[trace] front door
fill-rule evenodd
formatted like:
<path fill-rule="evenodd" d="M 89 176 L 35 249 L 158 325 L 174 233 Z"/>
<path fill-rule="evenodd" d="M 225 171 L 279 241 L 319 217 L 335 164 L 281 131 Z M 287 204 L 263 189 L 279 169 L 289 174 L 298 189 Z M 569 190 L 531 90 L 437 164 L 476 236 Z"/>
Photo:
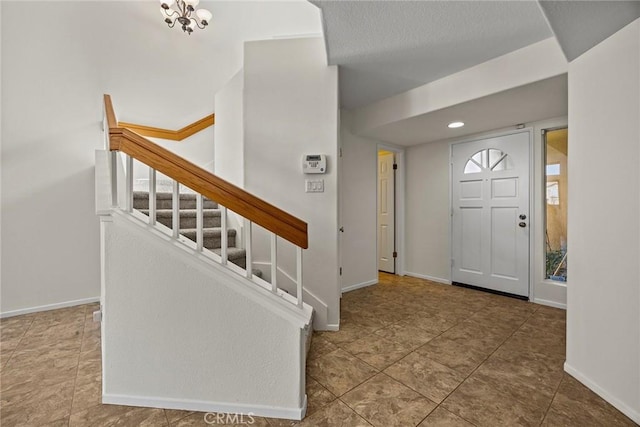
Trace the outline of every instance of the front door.
<path fill-rule="evenodd" d="M 525 297 L 529 297 L 529 168 L 530 135 L 528 131 L 514 134 L 452 145 L 452 282 L 475 286 Z"/>
<path fill-rule="evenodd" d="M 395 260 L 394 256 L 395 246 L 395 179 L 393 166 L 394 164 L 394 154 L 390 152 L 381 152 L 378 156 L 378 238 L 378 267 L 380 271 L 391 273 L 395 273 Z"/>

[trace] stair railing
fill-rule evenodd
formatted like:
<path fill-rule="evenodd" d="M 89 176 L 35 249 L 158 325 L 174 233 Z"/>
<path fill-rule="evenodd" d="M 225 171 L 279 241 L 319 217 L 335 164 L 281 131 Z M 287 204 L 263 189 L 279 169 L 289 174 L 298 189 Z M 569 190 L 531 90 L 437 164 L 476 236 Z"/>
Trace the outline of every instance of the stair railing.
<path fill-rule="evenodd" d="M 110 96 L 104 94 L 104 123 L 106 148 L 112 153 L 110 162 L 112 207 L 122 209 L 130 214 L 133 210 L 133 175 L 134 159 L 149 167 L 149 201 L 148 224 L 157 227 L 156 182 L 157 171 L 173 179 L 171 237 L 178 240 L 180 233 L 180 214 L 179 210 L 180 186 L 183 185 L 196 192 L 196 251 L 205 252 L 203 231 L 204 225 L 203 214 L 204 196 L 218 204 L 221 210 L 221 253 L 219 257 L 213 252 L 209 253 L 210 257 L 224 266 L 238 272 L 240 267 L 230 266 L 228 259 L 227 210 L 231 210 L 244 218 L 244 233 L 246 256 L 246 268 L 241 272 L 246 278 L 264 286 L 268 285 L 272 293 L 291 299 L 277 284 L 277 238 L 281 237 L 296 246 L 296 306 L 303 307 L 302 264 L 302 250 L 308 248 L 307 223 L 182 158 L 129 129 L 118 125 Z M 270 232 L 271 283 L 264 282 L 253 274 L 251 232 L 254 222 Z M 124 176 L 125 180 L 123 204 L 118 189 L 118 151 L 125 155 Z"/>

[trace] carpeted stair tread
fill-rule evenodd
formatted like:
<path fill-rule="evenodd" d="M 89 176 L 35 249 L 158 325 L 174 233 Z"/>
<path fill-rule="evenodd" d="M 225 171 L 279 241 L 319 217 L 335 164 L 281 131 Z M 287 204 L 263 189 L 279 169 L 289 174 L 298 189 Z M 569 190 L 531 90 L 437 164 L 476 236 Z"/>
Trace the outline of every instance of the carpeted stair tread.
<path fill-rule="evenodd" d="M 203 231 L 204 247 L 221 256 L 221 245 L 222 229 L 220 228 L 221 212 L 217 204 L 209 199 L 204 198 L 203 209 L 203 216 L 204 226 Z M 180 234 L 195 242 L 197 231 L 195 227 L 197 217 L 196 200 L 196 194 L 190 193 L 179 193 Z M 156 220 L 170 228 L 172 224 L 173 212 L 172 206 L 173 192 L 156 192 Z M 235 246 L 237 233 L 235 229 L 227 229 L 228 242 L 227 255 L 228 261 L 242 268 L 246 268 L 246 250 Z M 149 193 L 142 191 L 134 191 L 133 196 L 134 208 L 144 214 L 149 216 Z M 257 269 L 252 269 L 254 275 L 262 278 L 262 272 Z"/>
<path fill-rule="evenodd" d="M 149 209 L 149 193 L 142 191 L 133 191 L 133 197 L 134 209 Z M 156 192 L 156 204 L 158 209 L 171 209 L 173 197 L 173 193 L 169 192 Z M 196 209 L 196 194 L 190 193 L 179 193 L 179 204 L 181 209 Z M 217 203 L 205 197 L 203 201 L 203 207 L 209 209 L 215 209 L 218 207 Z"/>
<path fill-rule="evenodd" d="M 156 218 L 172 218 L 173 214 L 173 209 L 156 209 Z M 197 218 L 197 209 L 180 209 L 179 212 L 181 217 L 190 218 Z M 210 208 L 208 209 L 203 209 L 203 217 L 221 217 L 221 211 L 216 208 Z M 149 212 L 149 209 L 140 209 L 138 210 L 148 216 Z"/>
<path fill-rule="evenodd" d="M 203 228 L 203 238 L 212 237 L 221 237 L 222 233 L 222 228 Z M 180 233 L 186 237 L 193 237 L 195 240 L 197 229 L 187 228 L 189 229 L 180 229 Z M 227 231 L 229 237 L 236 237 L 236 229 L 228 229 Z"/>

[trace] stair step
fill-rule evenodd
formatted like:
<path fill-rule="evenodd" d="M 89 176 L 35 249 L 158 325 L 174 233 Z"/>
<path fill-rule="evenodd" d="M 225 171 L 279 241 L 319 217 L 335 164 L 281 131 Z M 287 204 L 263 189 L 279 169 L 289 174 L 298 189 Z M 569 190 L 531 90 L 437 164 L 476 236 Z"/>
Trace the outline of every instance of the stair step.
<path fill-rule="evenodd" d="M 239 248 L 231 247 L 227 249 L 227 255 L 228 261 L 242 268 L 246 268 L 246 250 Z M 262 271 L 254 268 L 252 271 L 254 275 L 258 277 L 262 277 Z M 215 253 L 221 256 L 221 249 L 219 248 L 211 250 Z"/>
<path fill-rule="evenodd" d="M 156 192 L 156 209 L 172 209 L 173 194 L 169 192 Z M 149 209 L 149 193 L 141 191 L 134 191 L 133 196 L 133 205 L 134 209 Z M 179 193 L 179 203 L 180 209 L 196 209 L 196 194 L 190 193 Z M 205 197 L 204 200 L 203 207 L 207 209 L 215 209 L 219 206 L 215 202 Z"/>
<path fill-rule="evenodd" d="M 180 220 L 179 224 L 181 229 L 195 229 L 197 225 L 197 209 L 180 209 L 179 214 Z M 203 228 L 212 228 L 221 226 L 221 211 L 218 209 L 203 209 Z M 172 228 L 173 210 L 171 209 L 158 209 L 156 212 L 156 220 L 166 226 Z M 149 209 L 140 209 L 140 212 L 148 216 L 149 214 Z"/>
<path fill-rule="evenodd" d="M 208 249 L 217 249 L 221 247 L 221 240 L 222 232 L 221 228 L 205 228 L 203 231 L 204 247 Z M 229 250 L 236 245 L 236 229 L 228 229 L 227 232 Z M 196 229 L 181 229 L 180 234 L 195 242 L 196 240 Z"/>

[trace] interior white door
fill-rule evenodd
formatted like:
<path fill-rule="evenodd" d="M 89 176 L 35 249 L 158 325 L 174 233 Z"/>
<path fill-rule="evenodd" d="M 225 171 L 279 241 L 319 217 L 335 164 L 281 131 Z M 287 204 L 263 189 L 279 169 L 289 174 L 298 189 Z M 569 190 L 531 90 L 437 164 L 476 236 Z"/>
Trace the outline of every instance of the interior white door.
<path fill-rule="evenodd" d="M 529 131 L 514 134 L 452 145 L 452 281 L 521 296 L 529 297 L 529 158 L 530 136 Z"/>
<path fill-rule="evenodd" d="M 378 263 L 378 267 L 380 271 L 395 273 L 395 259 L 393 256 L 395 249 L 395 204 L 394 191 L 395 187 L 393 166 L 394 164 L 394 153 L 380 153 L 378 157 Z"/>

